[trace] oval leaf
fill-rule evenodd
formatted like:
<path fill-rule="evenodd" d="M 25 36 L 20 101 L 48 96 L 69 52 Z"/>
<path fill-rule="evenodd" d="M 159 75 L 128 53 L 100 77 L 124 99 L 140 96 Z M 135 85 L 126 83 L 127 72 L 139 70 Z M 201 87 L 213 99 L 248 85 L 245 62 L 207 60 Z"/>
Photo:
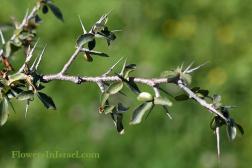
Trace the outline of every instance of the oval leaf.
<path fill-rule="evenodd" d="M 236 127 L 231 125 L 227 125 L 227 134 L 230 140 L 234 140 L 237 134 L 237 132 Z"/>
<path fill-rule="evenodd" d="M 175 97 L 175 100 L 180 101 L 188 100 L 189 98 L 189 96 L 185 94 L 181 94 L 183 95 L 179 95 Z"/>
<path fill-rule="evenodd" d="M 143 117 L 146 112 L 152 108 L 153 104 L 152 102 L 146 102 L 148 103 L 144 103 L 137 107 L 133 112 L 133 113 L 130 124 L 134 125 L 137 124 L 141 123 Z"/>
<path fill-rule="evenodd" d="M 16 98 L 19 100 L 23 101 L 24 100 L 28 100 L 33 99 L 34 95 L 34 93 L 30 90 L 28 91 L 24 91 L 19 94 Z"/>
<path fill-rule="evenodd" d="M 94 39 L 94 35 L 92 33 L 88 33 L 86 34 L 80 35 L 77 40 L 76 42 L 77 46 L 81 46 L 93 40 Z"/>
<path fill-rule="evenodd" d="M 159 105 L 168 106 L 172 106 L 172 103 L 169 99 L 161 97 L 155 97 L 154 100 L 154 104 Z"/>
<path fill-rule="evenodd" d="M 100 106 L 103 107 L 104 107 L 104 104 L 105 106 L 107 99 L 108 101 L 109 95 L 109 93 L 105 92 L 103 92 L 100 99 Z"/>
<path fill-rule="evenodd" d="M 118 93 L 123 87 L 123 82 L 119 81 L 119 82 L 112 83 L 107 90 L 107 94 L 108 93 L 112 95 Z"/>
<path fill-rule="evenodd" d="M 52 99 L 52 98 L 45 94 L 41 92 L 38 92 L 37 95 L 38 97 L 47 109 L 51 109 L 54 110 L 56 109 L 56 107 Z"/>
<path fill-rule="evenodd" d="M 152 101 L 153 100 L 153 96 L 149 93 L 147 92 L 143 92 L 139 94 L 137 98 L 138 101 L 144 101 L 144 102 L 148 101 Z"/>
<path fill-rule="evenodd" d="M 2 98 L 4 99 L 0 102 L 0 125 L 2 126 L 7 122 L 9 113 L 8 108 L 8 102 L 6 98 Z"/>
<path fill-rule="evenodd" d="M 48 6 L 52 12 L 59 20 L 64 21 L 63 15 L 59 8 L 52 3 L 50 2 L 46 3 L 48 4 Z"/>

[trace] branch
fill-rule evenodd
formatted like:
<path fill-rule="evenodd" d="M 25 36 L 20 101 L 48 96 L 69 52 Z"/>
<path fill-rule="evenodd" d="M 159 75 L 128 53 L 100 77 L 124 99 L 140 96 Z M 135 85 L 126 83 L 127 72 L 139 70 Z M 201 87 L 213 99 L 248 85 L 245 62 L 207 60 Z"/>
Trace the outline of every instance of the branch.
<path fill-rule="evenodd" d="M 28 13 L 28 9 L 27 12 L 23 20 L 20 25 L 19 25 L 15 28 L 18 29 L 22 30 L 24 27 L 28 25 L 29 20 L 33 19 L 36 15 L 41 6 L 41 3 L 38 2 L 33 8 L 29 14 Z M 10 39 L 13 40 L 17 37 L 17 34 L 14 33 Z"/>
<path fill-rule="evenodd" d="M 100 76 L 92 77 L 82 76 L 84 77 L 77 76 L 73 76 L 63 75 L 61 72 L 57 74 L 45 75 L 42 77 L 45 82 L 53 81 L 56 80 L 69 81 L 74 83 L 79 84 L 86 82 L 96 83 L 99 87 L 99 83 L 108 82 L 112 82 L 121 81 L 121 79 L 117 76 Z M 193 91 L 183 84 L 181 80 L 179 80 L 177 84 L 178 86 L 188 94 L 190 98 L 192 98 L 202 106 L 208 110 L 209 112 L 213 113 L 218 116 L 219 116 L 227 122 L 228 121 L 226 117 L 214 108 L 212 104 L 207 103 L 204 99 L 202 99 L 196 95 Z M 165 83 L 170 83 L 172 82 L 166 79 L 168 78 L 150 78 L 152 79 L 144 78 L 133 78 L 134 83 L 139 83 L 147 85 L 154 88 L 155 93 L 159 98 L 160 94 L 158 90 L 157 92 L 157 88 L 154 86 Z"/>
<path fill-rule="evenodd" d="M 77 48 L 66 64 L 64 66 L 60 73 L 60 74 L 64 74 L 69 68 L 70 66 L 76 58 L 81 50 L 82 48 L 82 46 L 81 46 L 77 47 Z"/>

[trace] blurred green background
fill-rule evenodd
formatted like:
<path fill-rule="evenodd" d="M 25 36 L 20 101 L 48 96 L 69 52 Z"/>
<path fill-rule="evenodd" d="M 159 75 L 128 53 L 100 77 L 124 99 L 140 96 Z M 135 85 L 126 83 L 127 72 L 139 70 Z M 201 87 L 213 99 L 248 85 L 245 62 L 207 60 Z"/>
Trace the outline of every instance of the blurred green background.
<path fill-rule="evenodd" d="M 122 29 L 117 39 L 110 47 L 106 47 L 106 42 L 101 39 L 98 43 L 97 50 L 103 51 L 112 56 L 107 59 L 96 57 L 93 63 L 86 62 L 80 56 L 71 68 L 71 74 L 88 75 L 99 75 L 106 71 L 115 61 L 122 57 L 128 57 L 128 62 L 137 64 L 136 76 L 147 77 L 156 77 L 164 70 L 170 69 L 182 64 L 190 64 L 193 60 L 197 65 L 208 61 L 208 64 L 193 74 L 193 81 L 192 86 L 199 86 L 210 90 L 212 94 L 217 93 L 221 94 L 225 103 L 240 106 L 232 112 L 232 116 L 245 128 L 245 134 L 242 138 L 240 134 L 235 141 L 230 143 L 223 128 L 221 138 L 222 159 L 221 167 L 236 168 L 245 168 L 252 164 L 252 124 L 251 120 L 252 116 L 251 105 L 252 91 L 250 87 L 252 80 L 252 40 L 251 36 L 252 28 L 252 0 L 190 0 L 134 0 L 95 0 L 91 1 L 85 0 L 55 0 L 55 4 L 62 10 L 65 20 L 64 24 L 57 20 L 51 13 L 41 16 L 44 21 L 38 30 L 40 41 L 37 53 L 47 44 L 47 48 L 44 59 L 40 67 L 40 72 L 45 74 L 58 72 L 74 50 L 75 41 L 82 32 L 77 15 L 80 15 L 87 29 L 103 14 L 112 10 L 108 24 L 111 29 Z M 134 168 L 143 167 L 150 168 L 179 167 L 210 168 L 217 167 L 215 136 L 208 126 L 212 115 L 194 102 L 176 102 L 170 110 L 174 119 L 170 121 L 159 108 L 155 108 L 150 117 L 140 125 L 134 126 L 128 125 L 131 113 L 124 118 L 124 123 L 126 131 L 123 136 L 118 135 L 109 116 L 99 115 L 97 110 L 99 103 L 99 88 L 94 84 L 75 85 L 68 82 L 55 81 L 46 85 L 45 92 L 52 96 L 57 106 L 57 111 L 47 111 L 37 99 L 31 106 L 26 119 L 24 117 L 25 108 L 23 103 L 14 102 L 17 113 L 11 113 L 7 124 L 0 128 L 0 165 L 4 168 L 53 168 L 58 167 L 71 168 L 94 167 L 127 167 Z M 81 152 L 94 152 L 100 155 L 100 159 L 11 159 L 11 153 L 14 149 L 23 152 L 35 152 L 52 151 L 73 152 L 77 150 Z M 0 23 L 9 23 L 12 15 L 18 19 L 22 19 L 27 8 L 31 9 L 36 1 L 30 0 L 0 0 Z M 126 101 L 134 107 L 137 105 L 133 94 L 125 90 L 131 98 Z M 23 55 L 20 51 L 15 58 L 19 64 Z M 4 32 L 7 37 L 9 32 Z"/>

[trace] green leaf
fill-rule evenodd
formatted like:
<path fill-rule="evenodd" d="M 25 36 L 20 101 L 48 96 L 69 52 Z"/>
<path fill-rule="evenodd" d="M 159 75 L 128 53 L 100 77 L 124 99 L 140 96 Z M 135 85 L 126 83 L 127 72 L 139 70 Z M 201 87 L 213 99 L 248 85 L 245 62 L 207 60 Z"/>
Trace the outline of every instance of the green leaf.
<path fill-rule="evenodd" d="M 195 87 L 190 90 L 195 93 L 196 92 L 201 89 L 199 88 L 201 87 Z"/>
<path fill-rule="evenodd" d="M 60 20 L 63 22 L 64 20 L 63 15 L 59 8 L 57 6 L 50 2 L 47 3 L 47 4 L 50 9 L 55 16 Z"/>
<path fill-rule="evenodd" d="M 133 113 L 130 124 L 134 125 L 137 124 L 141 123 L 143 117 L 146 112 L 152 108 L 153 104 L 152 102 L 148 102 L 144 103 L 137 107 L 133 112 Z"/>
<path fill-rule="evenodd" d="M 209 92 L 210 91 L 206 90 L 201 89 L 196 92 L 199 93 L 203 95 L 203 97 L 204 97 L 208 96 Z"/>
<path fill-rule="evenodd" d="M 88 34 L 83 34 L 79 36 L 76 42 L 77 46 L 82 46 L 87 43 L 93 40 L 94 39 L 94 35 L 91 33 L 86 33 Z"/>
<path fill-rule="evenodd" d="M 168 106 L 172 106 L 172 102 L 168 99 L 163 97 L 155 97 L 154 100 L 154 104 L 159 105 Z"/>
<path fill-rule="evenodd" d="M 122 113 L 126 112 L 129 108 L 128 107 L 124 107 L 122 103 L 118 103 L 117 107 L 117 111 L 118 113 Z"/>
<path fill-rule="evenodd" d="M 94 51 L 86 50 L 85 53 L 99 56 L 105 57 L 109 57 L 109 55 L 105 53 L 97 51 Z"/>
<path fill-rule="evenodd" d="M 124 135 L 124 129 L 122 121 L 123 119 L 123 114 L 119 113 L 111 113 L 111 116 L 114 122 L 117 129 L 118 133 L 122 135 L 123 133 Z"/>
<path fill-rule="evenodd" d="M 95 48 L 96 44 L 96 40 L 94 38 L 92 41 L 88 42 L 88 48 L 89 50 L 93 50 Z"/>
<path fill-rule="evenodd" d="M 43 14 L 47 14 L 48 12 L 49 11 L 47 6 L 45 4 L 44 6 L 43 4 L 42 9 Z"/>
<path fill-rule="evenodd" d="M 112 113 L 114 108 L 115 108 L 115 105 L 108 105 L 104 106 L 103 112 L 106 114 Z"/>
<path fill-rule="evenodd" d="M 8 85 L 9 84 L 10 84 L 16 81 L 23 80 L 27 79 L 26 78 L 26 75 L 23 73 L 15 73 L 17 74 L 9 75 Z"/>
<path fill-rule="evenodd" d="M 185 94 L 181 94 L 183 95 L 179 95 L 175 97 L 175 100 L 180 101 L 188 100 L 189 98 L 189 96 Z"/>
<path fill-rule="evenodd" d="M 243 136 L 244 133 L 244 131 L 242 127 L 242 126 L 236 123 L 235 124 L 235 125 Z"/>
<path fill-rule="evenodd" d="M 35 15 L 35 23 L 38 24 L 42 22 L 42 19 L 38 16 L 40 15 Z"/>
<path fill-rule="evenodd" d="M 103 107 L 106 103 L 106 102 L 108 99 L 110 95 L 109 93 L 105 92 L 104 91 L 101 95 L 100 102 L 100 107 Z"/>
<path fill-rule="evenodd" d="M 237 134 L 237 131 L 235 126 L 233 125 L 227 125 L 227 134 L 230 140 L 234 140 Z"/>
<path fill-rule="evenodd" d="M 118 74 L 116 74 L 122 81 L 126 83 L 129 88 L 131 89 L 131 91 L 137 94 L 139 94 L 141 92 L 137 85 L 134 81 L 134 77 L 129 77 L 129 80 L 125 79 L 125 78 Z"/>
<path fill-rule="evenodd" d="M 7 122 L 9 113 L 8 106 L 8 102 L 6 98 L 3 98 L 1 102 L 0 103 L 0 125 L 2 126 Z"/>
<path fill-rule="evenodd" d="M 24 100 L 29 100 L 33 99 L 34 95 L 33 91 L 29 90 L 28 91 L 24 91 L 19 94 L 16 98 L 19 100 L 23 101 Z"/>
<path fill-rule="evenodd" d="M 108 87 L 107 92 L 108 93 L 111 95 L 118 93 L 123 87 L 123 82 L 119 81 L 114 83 L 113 83 Z"/>
<path fill-rule="evenodd" d="M 128 78 L 129 77 L 129 73 L 135 70 L 136 68 L 136 64 L 128 64 L 130 65 L 126 65 L 123 72 L 123 76 L 124 78 Z"/>
<path fill-rule="evenodd" d="M 41 92 L 37 92 L 37 94 L 38 98 L 39 98 L 46 108 L 54 110 L 56 110 L 56 107 L 52 99 L 52 98 L 45 94 Z"/>
<path fill-rule="evenodd" d="M 149 101 L 153 101 L 153 97 L 150 93 L 146 92 L 142 92 L 138 95 L 137 100 L 140 101 L 145 101 L 143 102 Z"/>

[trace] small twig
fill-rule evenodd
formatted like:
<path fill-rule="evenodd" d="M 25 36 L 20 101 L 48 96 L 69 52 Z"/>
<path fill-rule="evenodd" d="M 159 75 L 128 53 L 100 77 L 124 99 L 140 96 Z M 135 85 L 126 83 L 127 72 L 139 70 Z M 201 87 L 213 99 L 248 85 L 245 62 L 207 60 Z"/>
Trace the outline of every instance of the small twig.
<path fill-rule="evenodd" d="M 78 55 L 80 51 L 82 48 L 82 46 L 79 46 L 75 51 L 66 64 L 65 64 L 63 68 L 60 72 L 60 74 L 64 74 L 68 69 L 71 65 Z"/>
<path fill-rule="evenodd" d="M 228 121 L 227 118 L 213 107 L 212 104 L 207 103 L 204 99 L 199 98 L 196 94 L 187 87 L 185 86 L 181 80 L 178 81 L 178 86 L 188 94 L 190 98 L 193 98 L 195 100 L 201 105 L 207 109 L 212 113 L 217 114 L 215 115 L 219 116 L 227 122 Z"/>

